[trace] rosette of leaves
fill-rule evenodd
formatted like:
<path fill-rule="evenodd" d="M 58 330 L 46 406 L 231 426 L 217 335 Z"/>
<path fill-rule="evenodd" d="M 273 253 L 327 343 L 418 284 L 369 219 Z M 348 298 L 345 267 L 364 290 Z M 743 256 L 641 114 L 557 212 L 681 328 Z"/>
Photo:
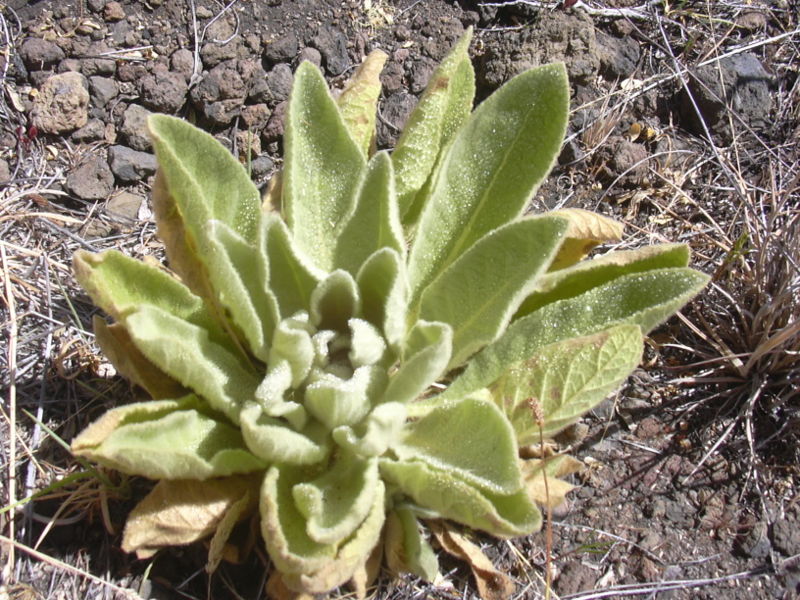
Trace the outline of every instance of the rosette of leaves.
<path fill-rule="evenodd" d="M 340 95 L 334 98 L 316 66 L 300 64 L 286 112 L 284 168 L 262 199 L 241 164 L 209 135 L 174 117 L 152 116 L 148 123 L 159 164 L 153 199 L 159 234 L 166 247 L 169 268 L 129 258 L 117 251 L 75 254 L 76 278 L 113 323 L 95 316 L 97 342 L 119 371 L 153 398 L 111 409 L 73 440 L 73 452 L 112 468 L 159 481 L 129 516 L 122 547 L 145 557 L 160 548 L 212 536 L 209 568 L 213 569 L 235 524 L 258 512 L 264 543 L 277 573 L 272 584 L 298 592 L 322 593 L 352 579 L 362 592 L 369 571 L 384 555 L 391 568 L 434 580 L 439 569 L 423 525 L 426 519 L 445 519 L 504 538 L 528 534 L 541 526 L 540 504 L 560 499 L 570 486 L 551 482 L 551 498 L 542 495 L 541 480 L 571 471 L 565 460 L 520 461 L 518 447 L 552 436 L 604 399 L 640 361 L 643 335 L 699 292 L 708 278 L 687 267 L 688 251 L 683 245 L 664 245 L 582 260 L 595 244 L 620 237 L 617 223 L 578 209 L 524 216 L 526 205 L 555 161 L 566 129 L 569 93 L 563 65 L 546 65 L 517 75 L 472 111 L 475 85 L 466 35 L 434 73 L 393 152 L 373 150 L 382 53 L 371 54 Z"/>

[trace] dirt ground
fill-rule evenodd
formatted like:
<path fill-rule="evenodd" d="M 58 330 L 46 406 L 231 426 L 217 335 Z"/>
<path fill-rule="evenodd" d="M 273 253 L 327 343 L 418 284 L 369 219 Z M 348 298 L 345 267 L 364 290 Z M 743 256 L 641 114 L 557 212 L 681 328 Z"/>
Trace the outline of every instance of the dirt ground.
<path fill-rule="evenodd" d="M 240 565 L 226 564 L 209 578 L 202 544 L 161 553 L 149 561 L 138 561 L 118 548 L 126 513 L 147 491 L 149 482 L 108 472 L 98 478 L 62 446 L 106 408 L 132 400 L 132 389 L 114 373 L 92 342 L 90 301 L 75 284 L 69 266 L 74 250 L 116 248 L 137 257 L 162 257 L 148 200 L 156 164 L 142 126 L 149 111 L 181 115 L 213 133 L 246 163 L 260 186 L 281 166 L 282 117 L 295 66 L 303 59 L 319 63 L 332 86 L 341 85 L 370 50 L 381 47 L 390 57 L 382 76 L 378 146 L 391 147 L 436 65 L 468 26 L 476 28 L 472 48 L 480 99 L 526 67 L 564 60 L 573 90 L 570 130 L 559 163 L 532 203 L 532 210 L 582 206 L 624 221 L 627 247 L 674 240 L 691 244 L 695 267 L 715 276 L 708 291 L 649 338 L 644 362 L 622 389 L 557 441 L 586 464 L 567 503 L 551 516 L 552 547 L 548 548 L 546 531 L 511 542 L 475 537 L 496 565 L 516 579 L 516 598 L 544 598 L 549 569 L 550 598 L 743 599 L 800 597 L 800 507 L 798 500 L 800 373 L 800 199 L 798 195 L 800 8 L 787 1 L 458 2 L 441 0 L 121 0 L 13 0 L 0 5 L 2 96 L 0 103 L 0 245 L 3 273 L 0 443 L 2 472 L 0 526 L 0 598 L 263 598 L 269 560 L 258 543 Z M 477 591 L 466 566 L 442 556 L 449 587 L 382 575 L 375 590 L 377 598 L 473 598 Z M 62 98 L 55 109 L 45 109 L 48 93 Z"/>

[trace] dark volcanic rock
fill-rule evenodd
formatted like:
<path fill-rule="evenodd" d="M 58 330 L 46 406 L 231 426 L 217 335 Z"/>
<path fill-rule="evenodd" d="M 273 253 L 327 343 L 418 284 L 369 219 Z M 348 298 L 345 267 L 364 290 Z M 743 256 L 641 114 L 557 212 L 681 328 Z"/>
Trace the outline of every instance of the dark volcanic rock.
<path fill-rule="evenodd" d="M 64 52 L 57 44 L 38 38 L 29 38 L 23 42 L 19 52 L 21 57 L 26 67 L 31 70 L 43 70 L 56 65 L 66 56 Z"/>
<path fill-rule="evenodd" d="M 105 135 L 105 127 L 102 121 L 98 119 L 92 119 L 87 122 L 87 124 L 71 134 L 71 139 L 78 143 L 88 143 L 101 140 Z"/>
<path fill-rule="evenodd" d="M 109 150 L 109 160 L 112 172 L 116 176 L 117 180 L 123 183 L 134 183 L 155 172 L 157 165 L 155 155 L 137 151 L 124 146 L 112 146 Z"/>
<path fill-rule="evenodd" d="M 640 50 L 638 42 L 631 37 L 618 38 L 609 35 L 600 30 L 596 30 L 596 36 L 598 47 L 598 54 L 600 61 L 600 73 L 607 79 L 612 81 L 625 79 L 633 75 L 640 57 Z"/>
<path fill-rule="evenodd" d="M 112 99 L 118 95 L 119 91 L 117 84 L 113 79 L 99 76 L 93 76 L 89 78 L 89 88 L 91 97 L 96 107 L 105 107 Z"/>
<path fill-rule="evenodd" d="M 147 118 L 152 113 L 140 105 L 134 104 L 130 104 L 125 110 L 121 127 L 120 132 L 130 147 L 136 150 L 143 151 L 147 151 L 151 149 L 151 144 L 147 129 Z"/>
<path fill-rule="evenodd" d="M 381 113 L 383 118 L 378 122 L 377 137 L 377 144 L 380 148 L 394 146 L 405 123 L 409 115 L 415 106 L 417 101 L 416 97 L 410 94 L 403 92 L 399 92 L 390 96 L 382 102 Z"/>
<path fill-rule="evenodd" d="M 291 32 L 275 40 L 265 40 L 263 56 L 266 61 L 272 64 L 283 62 L 288 62 L 292 60 L 298 52 L 299 48 L 298 40 L 295 34 Z"/>
<path fill-rule="evenodd" d="M 345 35 L 339 30 L 332 27 L 322 27 L 314 38 L 311 43 L 321 54 L 324 60 L 325 67 L 328 73 L 333 76 L 339 75 L 345 71 L 350 63 L 347 53 L 347 41 Z"/>
<path fill-rule="evenodd" d="M 141 81 L 139 86 L 143 104 L 157 112 L 175 113 L 183 106 L 188 89 L 187 83 L 180 74 L 163 70 L 157 70 L 152 74 L 145 76 Z"/>
<path fill-rule="evenodd" d="M 96 200 L 106 198 L 113 191 L 114 177 L 106 161 L 102 157 L 94 156 L 75 169 L 67 176 L 65 184 L 68 191 L 80 198 L 87 200 Z"/>
<path fill-rule="evenodd" d="M 758 131 L 764 130 L 769 125 L 769 114 L 772 103 L 769 87 L 771 78 L 755 55 L 748 52 L 721 59 L 718 64 L 712 64 L 696 69 L 689 81 L 690 98 L 686 91 L 681 91 L 679 111 L 688 129 L 700 136 L 705 135 L 703 120 L 713 135 L 722 143 L 729 144 L 733 137 L 729 121 L 729 111 L 733 111 L 744 123 L 744 125 Z M 734 119 L 734 127 L 738 130 L 743 128 L 743 124 Z M 691 99 L 693 98 L 700 112 L 699 117 Z"/>

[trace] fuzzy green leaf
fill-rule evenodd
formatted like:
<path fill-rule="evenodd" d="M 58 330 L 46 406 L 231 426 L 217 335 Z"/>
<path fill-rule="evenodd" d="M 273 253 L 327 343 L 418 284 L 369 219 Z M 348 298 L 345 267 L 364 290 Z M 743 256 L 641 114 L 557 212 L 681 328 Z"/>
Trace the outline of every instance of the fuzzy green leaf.
<path fill-rule="evenodd" d="M 335 264 L 355 275 L 368 257 L 383 247 L 395 249 L 402 257 L 406 251 L 396 201 L 394 175 L 391 160 L 386 152 L 382 151 L 374 155 L 368 164 L 363 179 L 357 192 L 355 209 L 342 229 L 337 241 Z"/>
<path fill-rule="evenodd" d="M 350 379 L 344 380 L 328 373 L 323 374 L 319 379 L 305 388 L 304 407 L 330 430 L 343 425 L 353 425 L 361 421 L 369 412 L 372 400 L 385 385 L 385 372 L 381 367 L 369 366 L 357 368 Z"/>
<path fill-rule="evenodd" d="M 364 421 L 354 427 L 346 426 L 337 427 L 332 433 L 332 437 L 338 445 L 364 458 L 383 455 L 388 449 L 393 447 L 399 440 L 406 421 L 407 413 L 405 405 L 397 402 L 384 402 L 373 409 Z"/>
<path fill-rule="evenodd" d="M 625 275 L 574 297 L 547 304 L 535 312 L 513 322 L 499 339 L 474 356 L 467 368 L 451 385 L 444 395 L 456 398 L 485 387 L 496 381 L 509 366 L 533 356 L 539 348 L 562 340 L 589 335 L 618 324 L 636 324 L 646 333 L 680 308 L 702 289 L 708 281 L 708 276 L 689 268 L 667 268 Z"/>
<path fill-rule="evenodd" d="M 366 517 L 373 505 L 378 481 L 377 459 L 363 459 L 343 451 L 334 460 L 327 470 L 320 476 L 310 482 L 297 484 L 292 490 L 295 503 L 299 511 L 307 520 L 306 530 L 310 538 L 320 543 L 327 544 L 339 543 L 352 534 Z"/>
<path fill-rule="evenodd" d="M 543 347 L 530 358 L 510 367 L 491 388 L 493 397 L 513 425 L 519 446 L 539 442 L 540 429 L 537 425 L 529 399 L 539 404 L 543 418 L 541 433 L 544 437 L 551 437 L 595 407 L 625 380 L 641 360 L 643 345 L 641 330 L 637 325 L 620 325 L 590 336 L 569 339 Z"/>
<path fill-rule="evenodd" d="M 470 113 L 475 91 L 474 72 L 468 54 L 472 33 L 471 28 L 462 37 L 434 72 L 418 104 L 409 116 L 392 156 L 397 178 L 398 203 L 402 217 L 412 209 L 416 197 L 431 174 L 440 152 Z"/>
<path fill-rule="evenodd" d="M 319 329 L 333 330 L 344 333 L 348 332 L 348 321 L 360 313 L 360 299 L 357 284 L 351 275 L 346 271 L 337 269 L 317 285 L 310 296 L 310 316 L 312 324 Z"/>
<path fill-rule="evenodd" d="M 532 69 L 514 77 L 478 106 L 455 136 L 452 144 L 445 152 L 434 176 L 430 193 L 423 210 L 409 257 L 409 276 L 413 298 L 417 299 L 429 284 L 475 242 L 489 232 L 517 218 L 555 161 L 565 132 L 569 98 L 569 90 L 564 65 L 554 64 Z"/>
<path fill-rule="evenodd" d="M 95 339 L 106 357 L 112 362 L 118 372 L 135 384 L 145 389 L 153 399 L 166 399 L 179 397 L 185 395 L 186 389 L 171 378 L 143 355 L 134 344 L 129 334 L 122 324 L 118 323 L 109 326 L 99 315 L 94 315 L 93 320 Z"/>
<path fill-rule="evenodd" d="M 534 287 L 538 276 L 545 271 L 556 252 L 567 226 L 565 219 L 553 217 L 539 217 L 520 220 L 492 231 L 477 242 L 448 267 L 422 294 L 420 313 L 422 319 L 447 323 L 453 328 L 453 352 L 448 367 L 452 368 L 462 363 L 472 354 L 497 338 L 505 329 L 518 306 Z"/>
<path fill-rule="evenodd" d="M 311 369 L 315 355 L 314 347 L 310 333 L 312 329 L 308 324 L 306 314 L 299 313 L 293 318 L 287 318 L 280 322 L 275 330 L 270 351 L 269 362 L 273 367 L 285 361 L 291 368 L 291 385 L 297 387 L 304 381 Z"/>
<path fill-rule="evenodd" d="M 380 50 L 373 50 L 364 60 L 347 83 L 337 99 L 337 105 L 347 128 L 351 136 L 365 156 L 369 155 L 370 149 L 374 142 L 378 98 L 381 90 L 380 73 L 388 57 L 386 53 Z"/>
<path fill-rule="evenodd" d="M 125 317 L 124 323 L 137 348 L 151 361 L 167 374 L 205 399 L 211 407 L 221 412 L 238 424 L 238 414 L 244 402 L 252 398 L 258 384 L 254 375 L 243 367 L 240 360 L 224 348 L 211 341 L 206 331 L 155 307 L 145 306 Z"/>
<path fill-rule="evenodd" d="M 437 515 L 486 532 L 498 537 L 510 537 L 529 534 L 541 527 L 541 514 L 524 490 L 510 495 L 500 495 L 482 491 L 448 472 L 418 461 L 400 462 L 381 460 L 380 465 L 382 477 L 407 495 L 419 506 L 432 511 Z"/>
<path fill-rule="evenodd" d="M 128 474 L 144 476 L 153 479 L 204 479 L 263 469 L 266 465 L 247 450 L 240 431 L 218 418 L 214 417 L 196 396 L 190 394 L 180 399 L 142 402 L 112 409 L 84 430 L 72 443 L 72 452 Z"/>
<path fill-rule="evenodd" d="M 409 508 L 397 507 L 387 515 L 385 539 L 385 553 L 388 566 L 397 575 L 404 572 L 409 572 L 429 582 L 433 582 L 439 574 L 439 564 L 435 553 L 425 538 L 421 535 L 418 520 Z"/>
<path fill-rule="evenodd" d="M 516 313 L 515 318 L 520 318 L 552 302 L 576 296 L 623 275 L 670 267 L 687 267 L 689 260 L 689 248 L 682 244 L 666 244 L 655 246 L 650 246 L 634 250 L 612 252 L 594 259 L 580 262 L 570 267 L 543 275 L 537 282 L 536 291 L 526 298 Z"/>
<path fill-rule="evenodd" d="M 299 465 L 315 464 L 323 460 L 329 452 L 329 445 L 325 437 L 325 430 L 317 423 L 311 423 L 301 432 L 295 431 L 282 420 L 267 416 L 261 407 L 252 402 L 241 411 L 241 426 L 244 439 L 251 452 L 268 463 Z"/>
<path fill-rule="evenodd" d="M 450 327 L 443 323 L 431 323 L 419 320 L 410 332 L 404 352 L 405 357 L 396 373 L 391 377 L 383 399 L 384 402 L 408 403 L 415 399 L 433 383 L 444 374 L 451 355 L 453 333 Z"/>
<path fill-rule="evenodd" d="M 260 205 L 260 194 L 243 167 L 224 147 L 211 136 L 183 120 L 165 115 L 153 115 L 147 120 L 159 164 L 162 170 L 167 187 L 174 200 L 185 225 L 187 234 L 193 238 L 197 248 L 201 245 L 204 239 L 203 229 L 209 220 L 216 219 L 226 224 L 251 245 L 255 242 Z"/>
<path fill-rule="evenodd" d="M 499 409 L 490 399 L 468 397 L 462 400 L 444 404 L 436 408 L 424 417 L 407 425 L 403 438 L 394 448 L 395 454 L 403 461 L 419 460 L 452 474 L 487 492 L 508 495 L 520 490 L 520 473 L 517 461 L 517 446 L 512 428 Z"/>
<path fill-rule="evenodd" d="M 234 323 L 247 341 L 251 350 L 255 356 L 263 361 L 267 360 L 271 338 L 279 317 L 277 300 L 273 294 L 262 285 L 262 274 L 259 268 L 259 262 L 253 259 L 256 249 L 233 231 L 230 227 L 219 221 L 211 220 L 206 228 L 211 252 L 208 255 L 209 277 L 218 294 L 219 301 L 228 311 Z"/>
<path fill-rule="evenodd" d="M 281 316 L 285 318 L 293 315 L 300 310 L 308 310 L 311 294 L 322 276 L 322 272 L 310 265 L 307 261 L 296 249 L 286 226 L 277 215 L 269 214 L 264 216 L 259 246 L 266 257 L 269 271 L 269 288 L 277 299 Z"/>
<path fill-rule="evenodd" d="M 288 224 L 298 248 L 318 267 L 326 271 L 333 269 L 336 241 L 348 216 L 353 208 L 355 190 L 365 163 L 365 157 L 350 135 L 319 69 L 309 62 L 304 62 L 297 68 L 287 110 L 284 143 L 285 155 L 282 202 Z"/>
<path fill-rule="evenodd" d="M 399 352 L 406 335 L 406 322 L 408 287 L 404 262 L 397 252 L 385 247 L 370 256 L 359 271 L 356 278 L 360 292 L 362 316 L 384 332 L 385 338 L 395 352 Z"/>
<path fill-rule="evenodd" d="M 348 323 L 351 333 L 351 346 L 348 356 L 351 365 L 356 368 L 368 365 L 375 365 L 382 361 L 386 352 L 386 344 L 383 337 L 378 329 L 370 323 L 362 319 L 350 319 Z"/>

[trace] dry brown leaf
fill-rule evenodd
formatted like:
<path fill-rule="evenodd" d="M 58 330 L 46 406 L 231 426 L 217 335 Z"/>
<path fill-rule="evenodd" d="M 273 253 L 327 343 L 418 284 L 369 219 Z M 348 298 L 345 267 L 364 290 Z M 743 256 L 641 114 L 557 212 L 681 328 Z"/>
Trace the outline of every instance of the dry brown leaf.
<path fill-rule="evenodd" d="M 314 595 L 294 591 L 287 586 L 279 571 L 273 570 L 266 584 L 266 596 L 272 600 L 314 600 Z"/>
<path fill-rule="evenodd" d="M 161 480 L 153 489 L 131 512 L 125 527 L 122 544 L 123 551 L 135 552 L 139 558 L 147 558 L 163 547 L 188 544 L 204 538 L 217 530 L 229 511 L 238 509 L 238 516 L 242 517 L 256 509 L 260 480 L 259 476 L 232 476 L 204 481 L 180 480 Z M 240 503 L 246 496 L 249 504 L 242 509 Z M 227 535 L 224 540 L 217 540 L 217 546 L 227 540 Z"/>
<path fill-rule="evenodd" d="M 257 499 L 249 489 L 240 499 L 232 504 L 220 521 L 210 543 L 206 570 L 209 574 L 214 572 L 223 558 L 231 562 L 238 562 L 238 553 L 231 553 L 227 542 L 235 525 L 246 517 L 255 508 Z"/>
<path fill-rule="evenodd" d="M 550 267 L 551 271 L 567 267 L 578 262 L 587 255 L 594 247 L 603 242 L 615 242 L 621 239 L 624 225 L 612 219 L 590 211 L 574 208 L 554 210 L 548 214 L 567 218 L 569 223 L 563 243 Z"/>
<path fill-rule="evenodd" d="M 510 577 L 497 569 L 479 547 L 468 540 L 462 535 L 454 531 L 444 521 L 427 521 L 428 526 L 446 552 L 467 562 L 471 569 L 476 580 L 479 596 L 484 600 L 506 600 L 514 594 L 516 586 Z"/>
<path fill-rule="evenodd" d="M 543 461 L 537 459 L 521 461 L 521 468 L 525 485 L 529 495 L 534 502 L 541 506 L 553 509 L 561 505 L 566 500 L 566 494 L 576 487 L 560 478 L 581 471 L 584 467 L 580 461 L 568 455 L 560 455 Z M 545 468 L 547 475 L 547 485 L 545 485 Z"/>

